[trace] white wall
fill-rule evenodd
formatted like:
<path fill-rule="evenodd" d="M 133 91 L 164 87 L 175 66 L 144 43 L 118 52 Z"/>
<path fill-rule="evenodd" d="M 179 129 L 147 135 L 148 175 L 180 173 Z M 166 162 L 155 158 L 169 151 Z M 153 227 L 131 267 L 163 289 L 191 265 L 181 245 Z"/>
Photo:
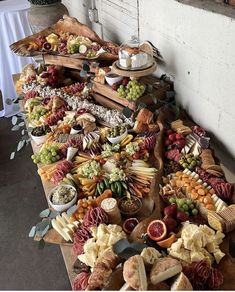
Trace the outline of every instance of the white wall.
<path fill-rule="evenodd" d="M 128 39 L 132 35 L 138 35 L 138 13 L 137 0 L 96 0 L 96 7 L 98 10 L 99 23 L 100 21 L 103 25 L 103 35 L 106 40 L 111 40 L 115 42 L 120 43 Z M 89 20 L 88 13 L 88 9 L 91 8 L 91 0 L 62 0 L 63 3 L 68 9 L 70 16 L 76 17 L 80 22 L 88 24 L 91 28 L 92 24 Z"/>
<path fill-rule="evenodd" d="M 69 12 L 69 15 L 75 17 L 81 22 L 86 24 L 91 25 L 88 15 L 88 8 L 90 8 L 90 0 L 62 0 L 62 2 L 67 8 Z"/>
<path fill-rule="evenodd" d="M 235 154 L 235 101 L 235 20 L 226 16 L 183 4 L 175 0 L 96 0 L 99 11 L 99 17 L 104 26 L 104 35 L 106 39 L 122 42 L 134 34 L 138 34 L 138 27 L 141 39 L 151 40 L 159 49 L 164 57 L 165 63 L 159 65 L 157 74 L 165 73 L 171 77 L 174 82 L 177 95 L 177 99 L 195 120 L 218 138 L 227 148 L 234 157 Z M 71 14 L 83 22 L 87 21 L 86 9 L 88 1 L 64 0 Z"/>
<path fill-rule="evenodd" d="M 104 39 L 111 40 L 118 43 L 121 43 L 129 39 L 130 35 L 138 35 L 138 11 L 137 0 L 97 0 L 97 7 L 99 11 L 99 20 L 103 25 Z"/>
<path fill-rule="evenodd" d="M 225 16 L 182 4 L 174 0 L 140 0 L 140 38 L 151 40 L 161 51 L 166 62 L 159 67 L 159 73 L 164 72 L 170 75 L 174 82 L 178 100 L 194 119 L 196 121 L 214 134 L 221 142 L 225 144 L 229 151 L 235 156 L 235 73 L 235 20 Z"/>

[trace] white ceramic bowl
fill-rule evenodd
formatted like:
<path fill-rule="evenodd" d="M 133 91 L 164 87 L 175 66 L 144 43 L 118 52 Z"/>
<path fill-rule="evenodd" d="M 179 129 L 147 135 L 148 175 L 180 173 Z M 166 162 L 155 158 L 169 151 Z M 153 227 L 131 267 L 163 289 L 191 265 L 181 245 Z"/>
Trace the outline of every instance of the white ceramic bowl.
<path fill-rule="evenodd" d="M 32 140 L 38 145 L 42 144 L 46 141 L 47 137 L 47 134 L 42 136 L 35 136 L 31 134 Z"/>
<path fill-rule="evenodd" d="M 108 141 L 112 143 L 113 144 L 117 144 L 121 142 L 127 135 L 128 134 L 127 129 L 126 129 L 124 133 L 122 135 L 114 137 L 107 137 Z"/>
<path fill-rule="evenodd" d="M 115 83 L 116 83 L 122 80 L 123 78 L 123 77 L 113 73 L 107 73 L 105 76 L 106 82 L 111 86 Z"/>
<path fill-rule="evenodd" d="M 59 187 L 60 187 L 60 185 L 55 187 L 55 188 L 52 189 L 48 196 L 48 201 L 51 207 L 55 210 L 59 212 L 62 212 L 68 209 L 76 203 L 77 199 L 77 193 L 76 189 L 72 186 L 71 185 L 67 185 L 63 184 L 63 187 L 69 187 L 75 190 L 76 192 L 76 193 L 74 197 L 71 201 L 66 204 L 58 205 L 52 203 L 51 198 L 52 194 L 54 191 L 55 190 Z"/>

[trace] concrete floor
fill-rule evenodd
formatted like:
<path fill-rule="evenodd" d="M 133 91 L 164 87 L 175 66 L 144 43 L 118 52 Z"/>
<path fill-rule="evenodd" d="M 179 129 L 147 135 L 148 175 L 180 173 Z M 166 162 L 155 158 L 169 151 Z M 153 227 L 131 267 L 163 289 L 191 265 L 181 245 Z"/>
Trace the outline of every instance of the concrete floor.
<path fill-rule="evenodd" d="M 36 172 L 37 168 L 32 162 L 30 158 L 32 154 L 31 146 L 29 145 L 18 153 L 14 160 L 9 160 L 10 154 L 15 148 L 20 137 L 20 133 L 10 131 L 11 123 L 10 119 L 1 118 L 0 121 L 0 290 L 71 290 L 67 274 L 61 252 L 59 246 L 47 244 L 43 250 L 39 250 L 35 241 L 28 237 L 31 227 L 39 221 L 38 213 L 47 207 L 46 201 L 40 179 Z"/>

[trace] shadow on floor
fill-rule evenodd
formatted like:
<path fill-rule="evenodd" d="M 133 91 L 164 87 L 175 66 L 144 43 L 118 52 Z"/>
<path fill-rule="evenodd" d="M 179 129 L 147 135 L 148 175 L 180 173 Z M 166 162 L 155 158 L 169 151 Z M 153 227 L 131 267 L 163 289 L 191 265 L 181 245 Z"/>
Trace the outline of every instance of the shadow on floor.
<path fill-rule="evenodd" d="M 18 153 L 14 160 L 9 160 L 10 154 L 15 149 L 21 133 L 10 131 L 11 125 L 11 119 L 1 118 L 0 121 L 0 220 L 0 261 L 1 265 L 0 272 L 0 290 L 71 290 L 65 266 L 59 246 L 47 244 L 43 250 L 39 250 L 35 241 L 28 237 L 29 229 L 39 221 L 38 213 L 47 207 L 46 201 L 40 178 L 37 174 L 37 169 L 31 160 L 32 150 L 30 145 L 25 148 Z"/>

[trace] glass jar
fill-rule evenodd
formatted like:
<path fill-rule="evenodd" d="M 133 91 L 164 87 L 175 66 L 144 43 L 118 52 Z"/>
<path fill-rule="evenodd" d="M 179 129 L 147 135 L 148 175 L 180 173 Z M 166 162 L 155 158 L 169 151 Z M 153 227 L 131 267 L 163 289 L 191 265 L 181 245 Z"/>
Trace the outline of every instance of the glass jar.
<path fill-rule="evenodd" d="M 142 70 L 152 66 L 153 62 L 153 51 L 151 45 L 146 41 L 140 41 L 137 37 L 133 36 L 132 35 L 131 40 L 130 40 L 124 43 L 120 46 L 119 55 L 118 67 L 121 69 L 128 70 Z"/>

